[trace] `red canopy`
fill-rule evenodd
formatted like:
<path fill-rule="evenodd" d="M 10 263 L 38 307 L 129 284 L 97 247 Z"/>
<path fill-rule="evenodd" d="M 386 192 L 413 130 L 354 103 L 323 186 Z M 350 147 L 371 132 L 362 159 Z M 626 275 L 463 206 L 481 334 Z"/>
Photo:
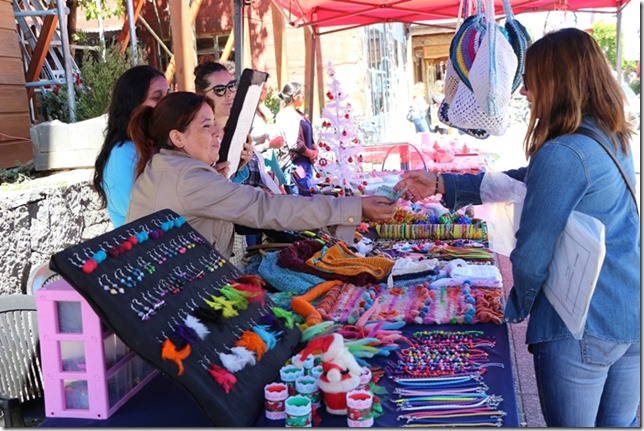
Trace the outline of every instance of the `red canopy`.
<path fill-rule="evenodd" d="M 398 22 L 425 24 L 430 21 L 453 19 L 458 17 L 462 2 L 455 0 L 272 0 L 283 9 L 291 25 L 298 27 L 313 25 L 319 27 L 339 26 L 349 28 L 379 23 Z M 511 0 L 511 4 L 514 14 L 554 10 L 575 10 L 605 8 L 619 8 L 627 4 L 629 0 Z M 495 0 L 496 16 L 504 16 L 502 0 Z"/>

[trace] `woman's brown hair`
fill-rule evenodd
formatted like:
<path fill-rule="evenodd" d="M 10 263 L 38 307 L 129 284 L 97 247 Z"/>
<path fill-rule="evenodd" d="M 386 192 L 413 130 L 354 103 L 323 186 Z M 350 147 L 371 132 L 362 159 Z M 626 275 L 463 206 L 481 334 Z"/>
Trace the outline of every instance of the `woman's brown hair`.
<path fill-rule="evenodd" d="M 612 72 L 605 55 L 594 39 L 583 31 L 573 28 L 565 28 L 545 35 L 526 50 L 524 84 L 531 94 L 531 113 L 524 144 L 526 157 L 530 157 L 538 151 L 545 142 L 558 136 L 574 133 L 580 125 L 584 115 L 592 117 L 603 130 L 610 135 L 616 148 L 618 144 L 615 137 L 619 139 L 624 152 L 628 152 L 628 142 L 633 133 L 624 113 L 625 96 Z"/>
<path fill-rule="evenodd" d="M 185 131 L 204 103 L 213 108 L 213 102 L 205 96 L 190 92 L 174 92 L 164 97 L 154 108 L 147 106 L 140 106 L 134 112 L 128 126 L 128 133 L 135 144 L 138 157 L 136 169 L 136 178 L 140 175 L 153 155 L 163 148 L 170 149 L 174 148 L 170 140 L 169 135 L 172 130 Z"/>

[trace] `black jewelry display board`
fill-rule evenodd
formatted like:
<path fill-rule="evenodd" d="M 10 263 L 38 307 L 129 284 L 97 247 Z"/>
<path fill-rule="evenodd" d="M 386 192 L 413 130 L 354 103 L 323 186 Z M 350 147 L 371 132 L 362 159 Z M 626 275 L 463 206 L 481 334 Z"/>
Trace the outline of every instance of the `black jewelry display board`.
<path fill-rule="evenodd" d="M 219 151 L 219 162 L 230 161 L 230 176 L 237 172 L 244 143 L 249 132 L 259 103 L 262 89 L 268 77 L 268 73 L 248 68 L 244 69 L 240 77 L 232 107 L 225 128 L 224 134 Z"/>
<path fill-rule="evenodd" d="M 229 263 L 198 233 L 171 210 L 162 210 L 53 255 L 49 267 L 60 274 L 82 295 L 105 324 L 131 349 L 189 392 L 215 426 L 251 426 L 265 407 L 263 386 L 279 378 L 279 370 L 290 357 L 294 355 L 301 335 L 297 326 L 289 329 L 286 318 L 275 316 L 271 300 L 266 296 L 264 305 L 250 300 L 244 309 L 243 302 L 230 301 L 221 290 L 249 283 L 233 264 Z M 245 331 L 251 331 L 259 326 L 276 336 L 277 343 L 266 351 L 255 364 L 249 363 L 231 374 L 237 380 L 228 392 L 209 374 L 210 366 L 224 367 L 220 354 L 227 356 Z M 225 317 L 222 308 L 236 315 Z"/>

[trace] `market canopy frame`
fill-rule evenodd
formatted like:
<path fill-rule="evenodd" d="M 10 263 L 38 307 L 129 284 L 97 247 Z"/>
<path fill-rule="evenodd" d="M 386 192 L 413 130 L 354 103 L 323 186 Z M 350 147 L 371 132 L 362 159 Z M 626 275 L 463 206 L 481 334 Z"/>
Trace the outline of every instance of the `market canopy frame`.
<path fill-rule="evenodd" d="M 471 12 L 472 0 L 297 0 L 271 0 L 281 10 L 289 23 L 294 28 L 303 28 L 308 36 L 306 40 L 306 49 L 305 74 L 309 83 L 315 82 L 316 58 L 321 58 L 320 54 L 319 35 L 375 24 L 400 22 L 404 23 L 444 27 L 445 21 L 461 18 L 465 7 Z M 598 9 L 613 9 L 606 12 L 617 14 L 617 71 L 621 71 L 621 11 L 631 0 L 508 0 L 514 15 L 530 12 L 564 11 L 585 12 L 594 12 Z M 495 17 L 505 16 L 502 0 L 494 0 Z M 310 85 L 307 100 L 314 101 L 314 85 Z M 309 118 L 313 118 L 313 103 L 309 103 L 308 110 Z M 321 85 L 321 65 L 317 63 L 318 73 L 318 85 Z M 323 102 L 323 91 L 319 90 L 318 95 L 320 106 Z M 236 50 L 243 51 L 243 46 L 237 45 Z M 236 20 L 235 25 L 243 25 L 241 21 Z M 234 0 L 236 5 L 244 0 Z M 469 6 L 464 6 L 465 1 Z"/>
<path fill-rule="evenodd" d="M 458 18 L 463 8 L 463 1 L 447 0 L 271 0 L 282 9 L 290 25 L 297 28 L 304 27 L 340 27 L 341 30 L 374 24 L 399 22 L 413 24 L 430 25 L 434 22 Z M 514 14 L 530 12 L 544 12 L 556 10 L 565 11 L 592 11 L 603 8 L 613 8 L 616 14 L 631 0 L 509 0 Z M 495 0 L 495 16 L 504 16 L 503 1 Z"/>

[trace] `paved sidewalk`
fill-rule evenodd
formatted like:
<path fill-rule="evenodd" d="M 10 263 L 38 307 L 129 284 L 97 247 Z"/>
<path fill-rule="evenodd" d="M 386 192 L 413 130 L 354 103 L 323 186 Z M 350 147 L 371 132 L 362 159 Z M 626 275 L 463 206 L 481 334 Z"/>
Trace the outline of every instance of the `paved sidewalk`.
<path fill-rule="evenodd" d="M 525 335 L 528 319 L 522 322 L 508 325 L 510 338 L 510 343 L 517 401 L 519 407 L 520 423 L 521 427 L 545 427 L 546 425 L 541 412 L 536 384 L 532 355 L 528 351 L 525 342 Z M 506 298 L 513 284 L 512 270 L 510 259 L 504 256 L 498 255 L 498 264 L 503 278 L 503 282 Z"/>

